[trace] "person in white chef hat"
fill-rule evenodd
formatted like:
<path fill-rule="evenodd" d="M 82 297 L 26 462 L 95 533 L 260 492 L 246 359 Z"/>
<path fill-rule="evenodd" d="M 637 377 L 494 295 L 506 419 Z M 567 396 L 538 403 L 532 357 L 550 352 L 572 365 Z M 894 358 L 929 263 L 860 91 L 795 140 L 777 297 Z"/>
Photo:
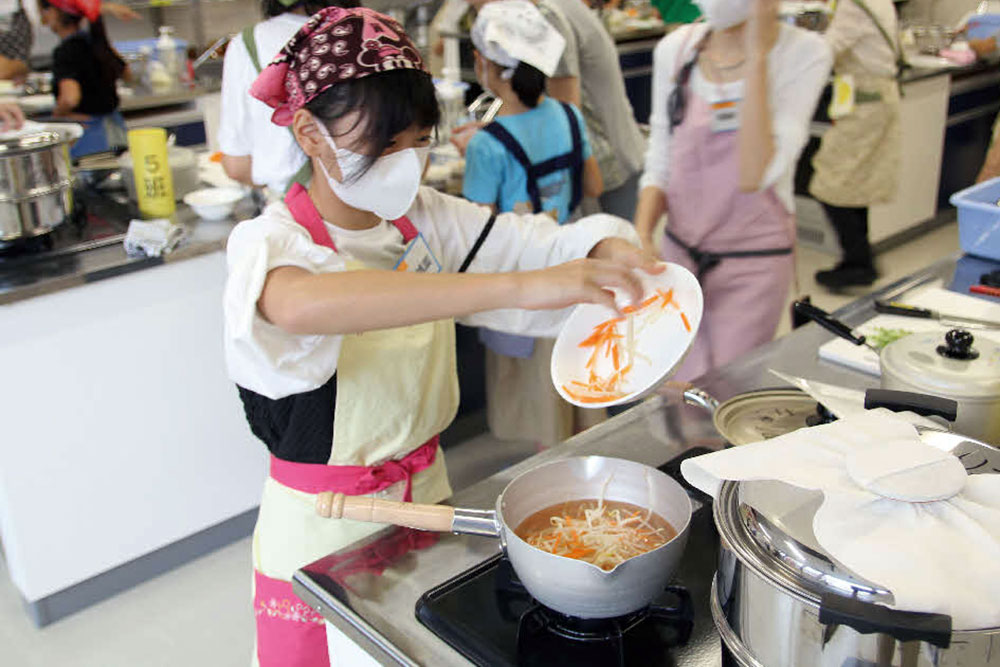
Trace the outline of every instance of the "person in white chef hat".
<path fill-rule="evenodd" d="M 573 219 L 582 197 L 597 197 L 602 191 L 601 173 L 587 136 L 586 124 L 578 108 L 545 95 L 547 78 L 555 72 L 567 41 L 529 0 L 502 0 L 482 5 L 471 32 L 478 82 L 504 102 L 496 120 L 474 135 L 467 146 L 463 194 L 467 199 L 491 206 L 500 212 L 546 213 L 561 225 Z M 552 445 L 572 435 L 574 424 L 572 406 L 559 397 L 548 378 L 553 341 L 480 329 L 480 339 L 487 348 L 486 380 L 489 425 L 494 435 L 502 439 L 535 441 L 542 445 Z"/>

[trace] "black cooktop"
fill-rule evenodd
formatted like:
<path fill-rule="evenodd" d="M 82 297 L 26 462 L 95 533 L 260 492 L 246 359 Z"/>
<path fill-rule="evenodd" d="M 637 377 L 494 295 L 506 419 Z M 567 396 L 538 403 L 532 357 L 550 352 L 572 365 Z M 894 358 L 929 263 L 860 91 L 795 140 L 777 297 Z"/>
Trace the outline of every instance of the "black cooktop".
<path fill-rule="evenodd" d="M 718 539 L 706 497 L 695 491 L 698 508 L 692 519 L 687 547 L 673 580 L 650 608 L 622 618 L 588 621 L 562 616 L 534 602 L 517 580 L 508 560 L 499 554 L 427 592 L 417 603 L 416 615 L 423 624 L 476 665 L 507 666 L 585 667 L 589 665 L 646 665 L 716 665 L 719 653 L 718 639 L 709 610 L 709 594 L 718 554 Z M 659 468 L 679 481 L 680 460 L 710 451 L 698 447 Z"/>

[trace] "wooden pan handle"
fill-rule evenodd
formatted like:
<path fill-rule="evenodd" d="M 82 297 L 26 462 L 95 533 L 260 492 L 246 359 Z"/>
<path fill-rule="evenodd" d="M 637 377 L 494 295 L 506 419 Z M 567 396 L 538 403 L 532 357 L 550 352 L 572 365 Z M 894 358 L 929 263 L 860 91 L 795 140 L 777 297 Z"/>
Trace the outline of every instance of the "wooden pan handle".
<path fill-rule="evenodd" d="M 451 532 L 455 509 L 451 506 L 422 504 L 392 501 L 363 496 L 347 496 L 342 493 L 323 492 L 317 495 L 316 506 L 317 513 L 320 517 L 338 519 L 343 518 L 361 521 L 399 525 L 424 530 L 443 532 Z"/>

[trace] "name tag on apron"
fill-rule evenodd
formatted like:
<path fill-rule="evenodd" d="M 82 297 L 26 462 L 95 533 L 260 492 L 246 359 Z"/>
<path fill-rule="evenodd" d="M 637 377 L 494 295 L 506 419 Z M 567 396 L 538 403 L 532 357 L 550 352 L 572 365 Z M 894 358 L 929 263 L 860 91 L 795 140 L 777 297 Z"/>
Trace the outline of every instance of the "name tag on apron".
<path fill-rule="evenodd" d="M 432 252 L 422 234 L 418 234 L 408 245 L 403 255 L 394 268 L 394 270 L 421 273 L 440 273 L 442 269 L 441 265 Z"/>
<path fill-rule="evenodd" d="M 711 104 L 711 129 L 713 133 L 734 131 L 739 129 L 740 124 L 740 117 L 739 108 L 740 100 L 736 99 L 718 101 Z"/>
<path fill-rule="evenodd" d="M 830 118 L 834 120 L 846 117 L 854 112 L 856 100 L 855 97 L 855 88 L 853 76 L 848 74 L 836 75 L 833 80 L 831 100 L 828 109 L 828 114 Z"/>

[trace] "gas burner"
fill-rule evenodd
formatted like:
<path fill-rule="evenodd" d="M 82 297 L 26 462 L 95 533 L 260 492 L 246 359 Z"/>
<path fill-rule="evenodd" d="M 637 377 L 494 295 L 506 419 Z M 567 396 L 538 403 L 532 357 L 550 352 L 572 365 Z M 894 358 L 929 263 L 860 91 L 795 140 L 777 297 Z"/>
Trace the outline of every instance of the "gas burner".
<path fill-rule="evenodd" d="M 28 255 L 46 252 L 50 251 L 53 247 L 52 233 L 49 232 L 32 237 L 0 242 L 0 261 L 12 259 Z"/>

